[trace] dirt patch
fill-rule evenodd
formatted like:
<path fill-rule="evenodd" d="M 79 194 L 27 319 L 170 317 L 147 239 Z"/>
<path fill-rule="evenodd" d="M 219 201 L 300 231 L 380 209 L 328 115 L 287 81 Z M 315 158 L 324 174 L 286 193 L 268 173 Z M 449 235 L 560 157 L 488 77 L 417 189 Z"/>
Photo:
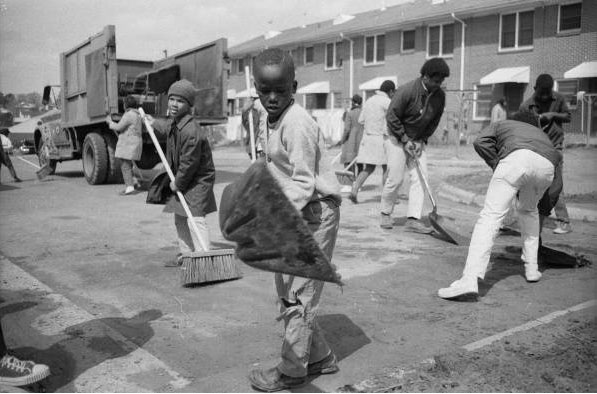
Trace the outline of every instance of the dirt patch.
<path fill-rule="evenodd" d="M 338 392 L 595 392 L 597 386 L 597 319 L 593 314 L 591 318 L 580 319 L 574 318 L 562 319 L 554 326 L 543 326 L 501 340 L 480 350 L 469 352 L 462 350 L 437 356 L 411 368 L 403 369 L 388 369 L 383 373 L 358 384 L 339 387 Z"/>

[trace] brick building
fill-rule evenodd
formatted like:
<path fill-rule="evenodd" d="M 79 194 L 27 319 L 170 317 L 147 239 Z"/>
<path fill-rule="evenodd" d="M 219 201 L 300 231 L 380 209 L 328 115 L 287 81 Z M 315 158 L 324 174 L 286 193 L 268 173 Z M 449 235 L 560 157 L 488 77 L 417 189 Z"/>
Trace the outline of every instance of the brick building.
<path fill-rule="evenodd" d="M 556 90 L 566 95 L 573 112 L 573 121 L 566 126 L 566 131 L 579 134 L 587 129 L 587 121 L 590 116 L 592 134 L 597 130 L 597 110 L 594 98 L 592 104 L 577 99 L 578 92 L 597 93 L 597 2 L 593 0 L 416 0 L 407 3 L 353 15 L 341 15 L 334 19 L 277 32 L 271 32 L 230 48 L 231 67 L 228 87 L 230 112 L 235 115 L 249 93 L 246 89 L 245 68 L 263 48 L 276 47 L 289 51 L 295 59 L 298 88 L 296 99 L 312 112 L 331 140 L 338 140 L 341 127 L 341 115 L 353 93 L 370 96 L 384 79 L 392 79 L 399 85 L 417 77 L 421 66 L 428 58 L 439 56 L 444 57 L 451 69 L 451 76 L 446 80 L 447 100 L 446 111 L 440 127 L 453 131 L 456 139 L 459 118 L 466 120 L 459 126 L 462 134 L 472 136 L 488 123 L 491 108 L 499 97 L 506 97 L 509 111 L 514 111 L 523 100 L 531 96 L 536 77 L 542 73 L 550 73 L 556 81 Z M 581 114 L 586 118 L 581 126 Z"/>

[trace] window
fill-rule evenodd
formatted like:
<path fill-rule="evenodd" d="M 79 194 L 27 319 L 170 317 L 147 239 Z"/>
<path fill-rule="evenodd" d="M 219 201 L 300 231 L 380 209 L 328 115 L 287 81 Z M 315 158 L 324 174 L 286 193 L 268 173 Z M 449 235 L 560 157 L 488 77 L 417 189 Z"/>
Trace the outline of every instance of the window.
<path fill-rule="evenodd" d="M 305 50 L 304 63 L 307 64 L 312 64 L 314 61 L 314 47 L 312 46 L 308 47 L 306 47 Z"/>
<path fill-rule="evenodd" d="M 402 34 L 402 41 L 401 50 L 402 52 L 413 51 L 415 48 L 415 30 L 410 30 L 408 31 L 403 31 Z"/>
<path fill-rule="evenodd" d="M 475 85 L 475 95 L 473 104 L 474 106 L 474 120 L 485 120 L 490 119 L 491 114 L 492 100 L 492 85 Z"/>
<path fill-rule="evenodd" d="M 454 24 L 448 24 L 444 25 L 430 26 L 428 28 L 427 55 L 428 57 L 441 56 L 450 56 L 453 54 L 454 46 Z"/>
<path fill-rule="evenodd" d="M 344 106 L 342 92 L 338 91 L 332 93 L 333 99 L 333 107 L 336 109 L 342 109 Z"/>
<path fill-rule="evenodd" d="M 365 48 L 365 64 L 376 64 L 383 63 L 385 59 L 385 35 L 378 35 L 366 37 L 364 42 Z"/>
<path fill-rule="evenodd" d="M 558 26 L 558 33 L 563 32 L 579 32 L 581 27 L 582 3 L 575 3 L 577 4 L 560 5 L 559 9 Z"/>
<path fill-rule="evenodd" d="M 576 109 L 577 105 L 578 80 L 574 79 L 570 79 L 566 80 L 557 80 L 555 85 L 555 90 L 562 94 L 565 98 L 566 102 L 571 109 Z"/>
<path fill-rule="evenodd" d="M 305 94 L 305 107 L 307 110 L 322 109 L 326 109 L 327 101 L 327 93 L 316 93 L 312 94 Z"/>
<path fill-rule="evenodd" d="M 533 44 L 534 16 L 534 11 L 528 11 L 511 14 L 501 15 L 500 22 L 500 50 L 514 50 L 518 49 L 531 48 Z"/>
<path fill-rule="evenodd" d="M 243 73 L 245 71 L 244 68 L 244 58 L 243 60 L 242 58 L 237 60 L 237 72 L 239 73 Z"/>
<path fill-rule="evenodd" d="M 330 43 L 326 44 L 326 50 L 325 54 L 326 56 L 325 69 L 336 69 L 342 67 L 341 50 L 341 45 L 340 41 L 335 43 Z"/>

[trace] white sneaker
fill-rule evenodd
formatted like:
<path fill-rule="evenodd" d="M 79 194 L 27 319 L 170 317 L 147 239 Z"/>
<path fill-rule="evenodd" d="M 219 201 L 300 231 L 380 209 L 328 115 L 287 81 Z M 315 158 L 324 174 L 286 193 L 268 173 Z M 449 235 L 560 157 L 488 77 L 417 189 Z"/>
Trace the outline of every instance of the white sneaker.
<path fill-rule="evenodd" d="M 529 266 L 528 267 L 525 263 L 525 277 L 528 283 L 529 282 L 538 282 L 542 276 L 543 275 L 539 272 L 538 267 L 536 264 Z"/>
<path fill-rule="evenodd" d="M 452 283 L 449 288 L 442 288 L 438 290 L 438 297 L 446 299 L 451 299 L 466 295 L 478 295 L 478 286 L 477 279 L 462 278 Z"/>
<path fill-rule="evenodd" d="M 560 222 L 559 221 L 556 227 L 553 231 L 553 233 L 558 234 L 566 234 L 571 232 L 572 230 L 570 223 Z"/>
<path fill-rule="evenodd" d="M 350 193 L 352 190 L 352 186 L 348 185 L 344 185 L 341 189 L 341 193 Z"/>

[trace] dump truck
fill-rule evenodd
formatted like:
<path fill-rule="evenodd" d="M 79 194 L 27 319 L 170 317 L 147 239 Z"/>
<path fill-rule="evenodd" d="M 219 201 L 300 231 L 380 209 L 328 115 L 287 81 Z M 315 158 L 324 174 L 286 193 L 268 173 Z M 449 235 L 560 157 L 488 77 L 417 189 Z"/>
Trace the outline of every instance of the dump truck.
<path fill-rule="evenodd" d="M 81 159 L 84 175 L 88 183 L 92 185 L 121 182 L 122 177 L 114 156 L 117 135 L 107 127 L 106 116 L 110 115 L 116 122 L 124 112 L 123 99 L 130 94 L 134 95 L 146 113 L 158 118 L 167 116 L 167 91 L 172 83 L 181 79 L 190 80 L 197 87 L 193 115 L 200 125 L 211 125 L 226 122 L 226 88 L 229 63 L 227 56 L 227 40 L 223 38 L 156 61 L 118 59 L 116 55 L 116 43 L 115 26 L 109 24 L 99 33 L 60 55 L 60 86 L 48 86 L 44 88 L 43 103 L 54 101 L 60 106 L 60 118 L 38 122 L 33 135 L 35 148 L 41 166 L 48 166 L 51 174 L 55 171 L 58 162 Z M 139 169 L 151 169 L 161 161 L 148 135 L 143 133 L 143 153 L 136 165 Z"/>

